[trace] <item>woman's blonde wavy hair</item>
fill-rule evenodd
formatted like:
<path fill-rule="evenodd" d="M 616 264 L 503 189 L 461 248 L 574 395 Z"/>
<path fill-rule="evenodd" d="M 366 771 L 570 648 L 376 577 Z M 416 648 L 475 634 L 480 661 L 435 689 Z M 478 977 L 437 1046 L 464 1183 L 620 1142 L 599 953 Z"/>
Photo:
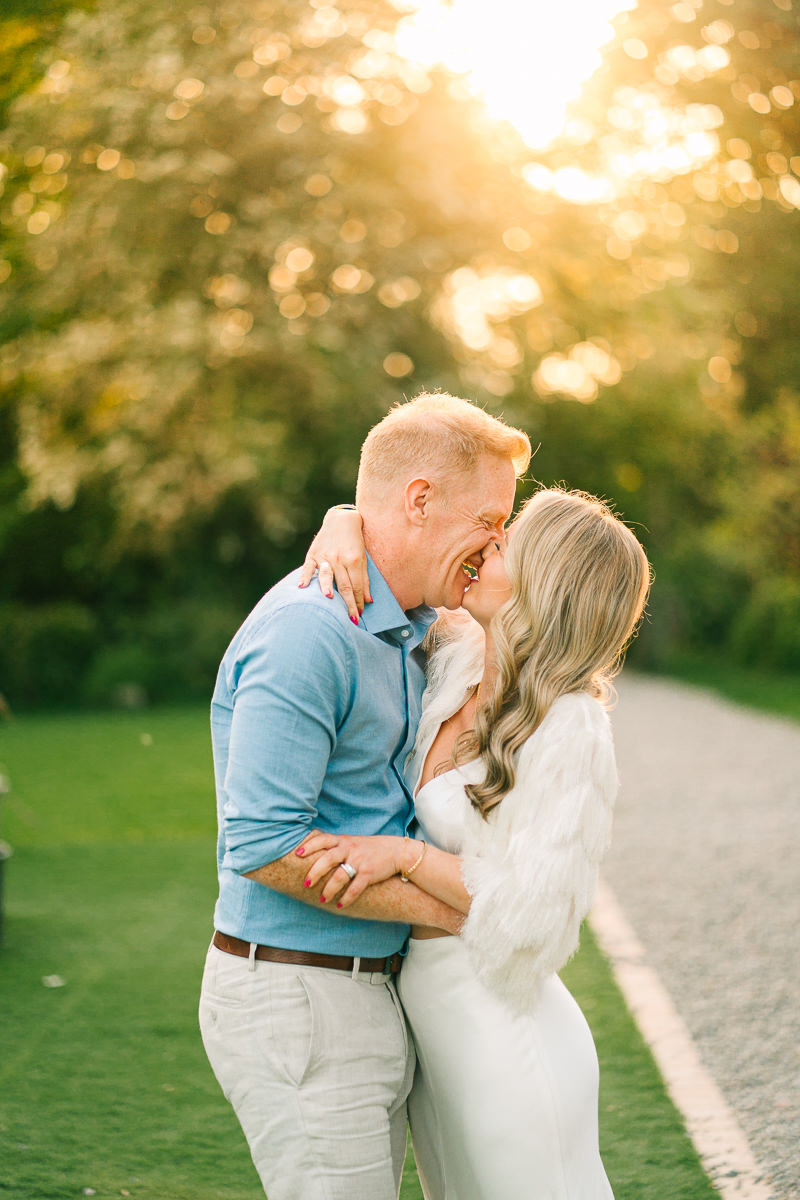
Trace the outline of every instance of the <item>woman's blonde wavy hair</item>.
<path fill-rule="evenodd" d="M 621 667 L 625 649 L 634 636 L 643 613 L 651 581 L 651 571 L 644 550 L 631 530 L 601 500 L 581 492 L 552 489 L 539 491 L 524 506 L 511 526 L 505 565 L 513 589 L 511 598 L 492 619 L 491 632 L 495 643 L 498 674 L 494 695 L 476 712 L 475 729 L 460 735 L 453 754 L 456 764 L 482 757 L 486 768 L 484 781 L 465 787 L 470 801 L 485 817 L 515 784 L 515 754 L 537 728 L 556 699 L 567 693 L 587 692 L 604 702 L 612 696 L 610 681 Z"/>

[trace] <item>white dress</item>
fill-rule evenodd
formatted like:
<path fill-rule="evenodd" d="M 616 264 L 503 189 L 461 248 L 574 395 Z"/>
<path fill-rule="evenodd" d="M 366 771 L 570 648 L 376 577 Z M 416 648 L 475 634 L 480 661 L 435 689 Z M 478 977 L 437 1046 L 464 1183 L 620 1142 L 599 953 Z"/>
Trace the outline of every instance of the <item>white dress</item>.
<path fill-rule="evenodd" d="M 473 901 L 463 936 L 412 941 L 397 985 L 417 1050 L 418 1068 L 408 1106 L 414 1150 L 426 1200 L 614 1200 L 598 1151 L 598 1063 L 590 1031 L 576 1002 L 555 974 L 576 947 L 578 926 L 592 899 L 599 860 L 606 845 L 616 776 L 607 717 L 596 701 L 585 695 L 561 697 L 519 755 L 518 781 L 488 823 L 470 806 L 463 783 L 480 778 L 482 766 L 476 761 L 430 779 L 416 794 L 416 812 L 424 840 L 462 857 L 462 872 Z M 434 686 L 409 774 L 417 779 L 432 739 L 447 710 L 457 710 L 476 670 L 460 655 L 448 664 L 447 683 Z"/>

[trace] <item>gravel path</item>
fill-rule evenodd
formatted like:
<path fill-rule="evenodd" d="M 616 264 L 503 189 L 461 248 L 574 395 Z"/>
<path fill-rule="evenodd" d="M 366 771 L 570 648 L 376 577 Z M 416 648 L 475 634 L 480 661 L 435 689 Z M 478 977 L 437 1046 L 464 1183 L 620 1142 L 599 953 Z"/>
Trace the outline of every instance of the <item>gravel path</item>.
<path fill-rule="evenodd" d="M 800 725 L 739 707 L 692 687 L 626 673 L 619 683 L 619 704 L 612 715 L 622 787 L 615 820 L 614 839 L 603 873 L 697 1045 L 701 1057 L 745 1131 L 754 1154 L 771 1182 L 774 1200 L 800 1200 L 800 946 L 798 937 L 800 884 Z"/>

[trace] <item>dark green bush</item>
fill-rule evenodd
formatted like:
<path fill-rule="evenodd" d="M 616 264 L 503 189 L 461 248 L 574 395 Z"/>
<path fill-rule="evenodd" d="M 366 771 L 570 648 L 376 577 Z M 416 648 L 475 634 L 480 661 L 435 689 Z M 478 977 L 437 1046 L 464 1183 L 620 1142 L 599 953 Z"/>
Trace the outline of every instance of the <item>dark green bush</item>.
<path fill-rule="evenodd" d="M 220 660 L 236 630 L 246 614 L 228 606 L 190 600 L 152 611 L 144 632 L 148 644 L 158 653 L 162 667 L 158 688 L 153 698 L 165 699 L 182 697 L 210 698 Z"/>
<path fill-rule="evenodd" d="M 208 604 L 191 600 L 117 618 L 116 623 L 103 622 L 87 608 L 73 604 L 31 606 L 13 605 L 0 606 L 0 693 L 13 708 L 93 705 L 135 707 L 158 701 L 210 698 L 220 658 L 244 614 L 231 606 Z"/>
<path fill-rule="evenodd" d="M 736 659 L 744 664 L 785 671 L 800 670 L 800 582 L 793 578 L 771 577 L 758 584 L 734 621 L 731 632 L 731 646 Z"/>
<path fill-rule="evenodd" d="M 90 704 L 104 706 L 110 704 L 116 707 L 143 707 L 158 693 L 159 663 L 157 654 L 141 641 L 116 642 L 99 650 L 83 682 L 82 698 Z"/>
<path fill-rule="evenodd" d="M 91 704 L 137 706 L 152 702 L 189 699 L 210 699 L 220 659 L 244 614 L 232 607 L 189 600 L 159 606 L 144 613 L 128 614 L 117 621 L 116 638 L 99 651 L 84 684 L 84 699 Z"/>
<path fill-rule="evenodd" d="M 12 707 L 32 705 L 46 707 L 65 704 L 74 705 L 80 702 L 83 683 L 99 644 L 101 635 L 100 623 L 88 608 L 71 602 L 37 606 L 5 605 L 0 608 L 0 691 Z"/>

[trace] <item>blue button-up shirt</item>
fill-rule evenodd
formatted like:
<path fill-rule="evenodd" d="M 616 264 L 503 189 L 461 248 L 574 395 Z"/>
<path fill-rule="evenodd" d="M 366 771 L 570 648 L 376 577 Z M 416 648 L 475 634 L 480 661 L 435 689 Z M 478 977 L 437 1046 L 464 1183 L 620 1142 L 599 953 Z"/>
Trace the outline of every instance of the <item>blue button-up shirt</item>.
<path fill-rule="evenodd" d="M 357 629 L 350 621 L 342 598 L 325 599 L 317 586 L 298 589 L 299 571 L 287 576 L 262 598 L 235 636 L 221 663 L 212 703 L 211 718 L 219 827 L 218 848 L 219 898 L 215 913 L 215 928 L 248 941 L 305 951 L 365 956 L 386 956 L 399 949 L 408 933 L 408 925 L 360 920 L 337 915 L 277 892 L 242 875 L 292 852 L 311 828 L 349 833 L 404 835 L 413 819 L 413 801 L 402 770 L 414 740 L 425 682 L 424 655 L 419 645 L 436 612 L 426 606 L 404 613 L 371 559 L 369 569 L 373 603 L 367 606 Z"/>

